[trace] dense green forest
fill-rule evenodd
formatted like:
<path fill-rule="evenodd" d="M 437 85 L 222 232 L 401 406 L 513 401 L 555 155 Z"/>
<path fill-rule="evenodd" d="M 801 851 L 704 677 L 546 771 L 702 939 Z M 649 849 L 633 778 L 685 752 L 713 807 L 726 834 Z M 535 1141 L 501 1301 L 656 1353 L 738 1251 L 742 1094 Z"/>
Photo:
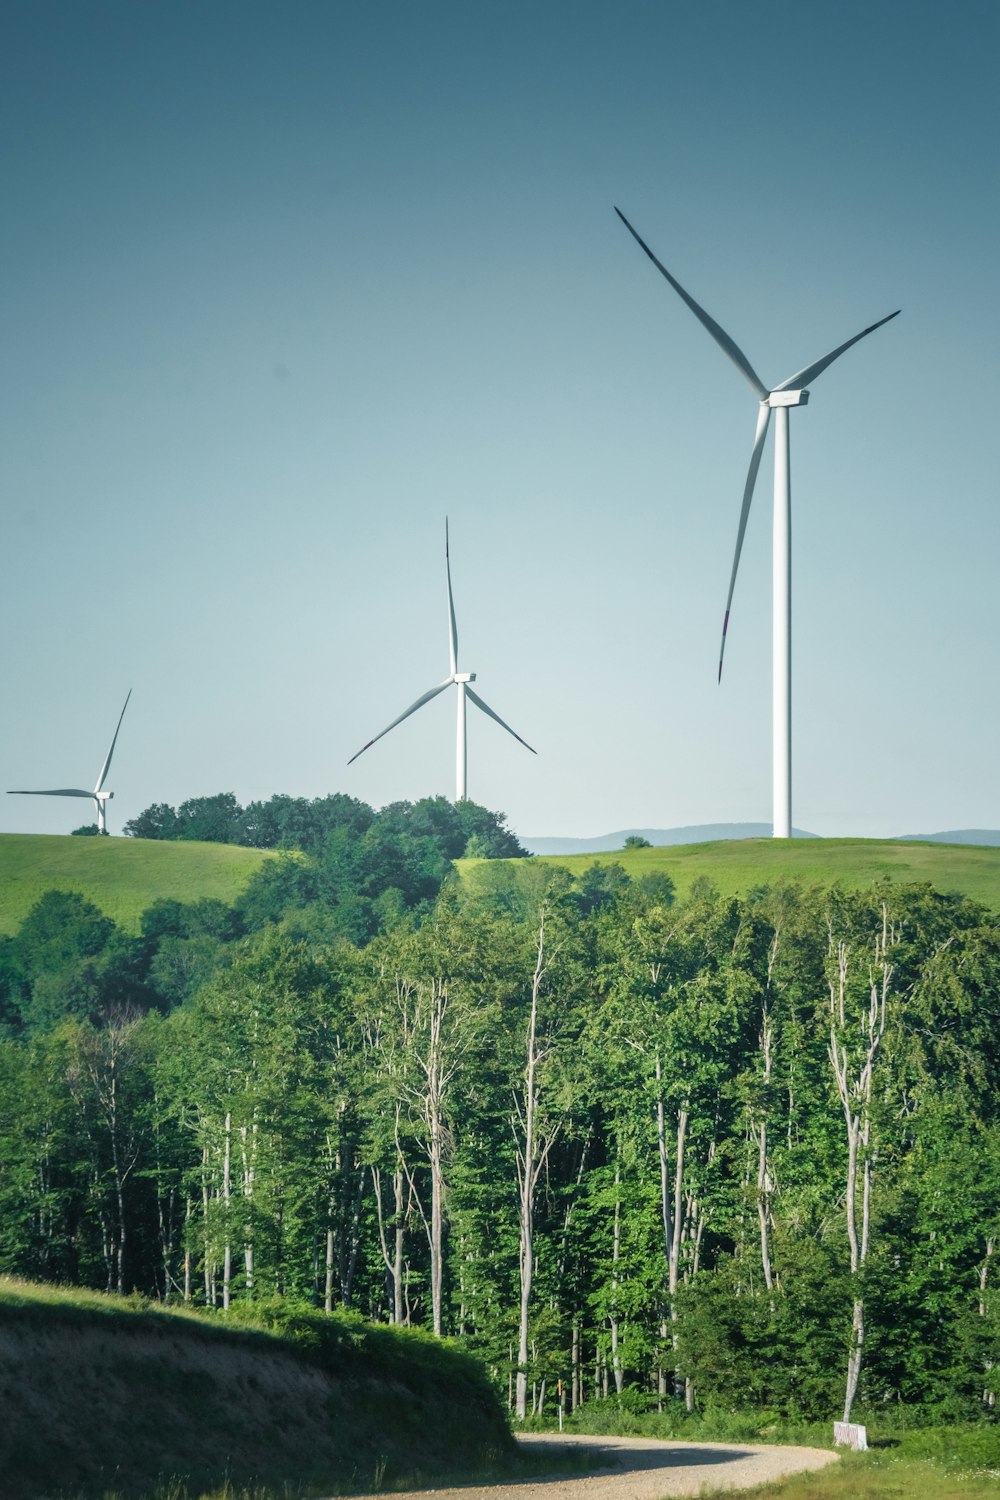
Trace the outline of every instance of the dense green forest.
<path fill-rule="evenodd" d="M 357 842 L 373 844 L 391 841 L 397 848 L 419 840 L 432 842 L 445 858 L 476 857 L 505 858 L 526 856 L 526 851 L 506 825 L 505 817 L 469 800 L 452 803 L 443 797 L 425 798 L 415 803 L 397 802 L 377 811 L 355 798 L 340 793 L 317 799 L 295 798 L 281 794 L 241 807 L 232 793 L 221 793 L 187 800 L 176 809 L 166 804 L 154 804 L 124 825 L 125 836 L 150 839 L 229 843 L 259 849 L 301 850 L 331 859 L 340 847 L 350 853 Z"/>
<path fill-rule="evenodd" d="M 259 871 L 234 909 L 214 901 L 154 903 L 131 938 L 79 895 L 49 892 L 0 951 L 0 1271 L 224 1308 L 277 1295 L 456 1336 L 483 1358 L 518 1416 L 549 1409 L 561 1380 L 569 1405 L 615 1396 L 627 1406 L 754 1408 L 796 1418 L 871 1412 L 962 1418 L 993 1414 L 998 1323 L 993 1267 L 1000 1213 L 1000 923 L 964 897 L 888 883 L 859 892 L 785 885 L 724 897 L 702 882 L 680 903 L 662 873 L 632 879 L 612 863 L 576 874 L 528 860 L 480 863 L 458 882 L 449 860 L 504 827 L 503 818 L 436 800 L 341 823 L 310 843 L 285 829 L 289 854 Z"/>

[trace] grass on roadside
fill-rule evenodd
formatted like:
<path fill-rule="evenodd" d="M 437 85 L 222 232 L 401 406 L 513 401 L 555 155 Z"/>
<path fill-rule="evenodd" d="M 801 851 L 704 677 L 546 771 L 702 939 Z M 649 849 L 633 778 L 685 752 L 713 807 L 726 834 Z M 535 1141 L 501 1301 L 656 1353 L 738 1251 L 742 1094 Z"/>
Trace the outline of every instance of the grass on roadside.
<path fill-rule="evenodd" d="M 1000 1468 L 952 1468 L 936 1460 L 893 1456 L 876 1450 L 864 1455 L 845 1454 L 839 1462 L 823 1469 L 790 1477 L 786 1480 L 741 1491 L 741 1500 L 996 1500 L 1000 1492 Z M 722 1500 L 723 1495 L 731 1498 L 733 1491 L 705 1490 L 701 1500 Z"/>

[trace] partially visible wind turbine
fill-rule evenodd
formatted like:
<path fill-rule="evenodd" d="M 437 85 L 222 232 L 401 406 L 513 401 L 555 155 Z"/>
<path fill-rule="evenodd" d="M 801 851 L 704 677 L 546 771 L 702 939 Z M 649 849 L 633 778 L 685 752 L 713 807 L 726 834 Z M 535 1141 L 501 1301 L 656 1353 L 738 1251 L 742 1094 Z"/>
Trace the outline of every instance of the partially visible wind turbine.
<path fill-rule="evenodd" d="M 638 244 L 743 375 L 760 400 L 755 437 L 744 492 L 722 630 L 718 675 L 720 681 L 731 605 L 748 516 L 772 409 L 776 412 L 774 466 L 772 643 L 773 671 L 773 837 L 791 838 L 791 505 L 788 409 L 807 404 L 810 392 L 804 388 L 849 348 L 899 314 L 898 310 L 871 325 L 812 364 L 768 390 L 738 346 L 671 275 L 616 206 L 615 211 Z"/>
<path fill-rule="evenodd" d="M 114 797 L 114 793 L 103 789 L 110 767 L 118 735 L 131 694 L 131 688 L 126 698 L 110 747 L 93 792 L 82 789 L 50 789 L 38 791 L 15 790 L 7 794 L 14 795 L 62 796 L 93 799 L 96 805 L 99 833 L 106 834 L 106 802 Z"/>
<path fill-rule="evenodd" d="M 399 724 L 452 684 L 457 685 L 456 788 L 456 802 L 467 798 L 467 754 L 466 695 L 485 714 L 494 720 L 533 754 L 538 753 L 492 710 L 487 703 L 474 692 L 470 685 L 476 678 L 476 673 L 459 673 L 458 668 L 458 635 L 451 580 L 448 527 L 446 519 L 446 565 L 448 596 L 450 675 L 442 682 L 428 690 L 351 758 L 350 764 Z"/>

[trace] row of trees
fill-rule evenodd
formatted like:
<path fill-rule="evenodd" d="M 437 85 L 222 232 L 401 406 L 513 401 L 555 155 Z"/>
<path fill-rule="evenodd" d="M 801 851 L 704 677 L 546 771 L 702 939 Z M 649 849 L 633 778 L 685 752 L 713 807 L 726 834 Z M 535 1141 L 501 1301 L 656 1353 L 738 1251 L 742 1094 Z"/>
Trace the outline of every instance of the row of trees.
<path fill-rule="evenodd" d="M 150 839 L 220 842 L 262 849 L 302 850 L 315 855 L 324 852 L 332 838 L 359 839 L 375 831 L 382 838 L 427 839 L 447 861 L 463 857 L 516 858 L 527 854 L 507 825 L 505 817 L 469 800 L 452 803 L 443 796 L 390 804 L 377 812 L 367 804 L 341 793 L 313 799 L 276 794 L 265 802 L 255 801 L 242 808 L 232 792 L 187 799 L 176 809 L 167 804 L 153 804 L 124 825 L 125 836 Z"/>
<path fill-rule="evenodd" d="M 531 864 L 486 866 L 362 946 L 297 925 L 294 914 L 225 943 L 228 956 L 168 1014 L 105 996 L 102 1011 L 28 1029 L 0 1043 L 0 1267 L 22 1275 L 79 1281 L 221 1307 L 275 1292 L 459 1336 L 484 1356 L 520 1417 L 546 1402 L 561 1379 L 573 1404 L 611 1393 L 626 1401 L 722 1404 L 817 1416 L 885 1403 L 934 1406 L 953 1415 L 992 1409 L 998 1326 L 992 1271 L 1000 1214 L 1000 1122 L 997 1093 L 1000 927 L 982 907 L 920 887 L 818 892 L 784 887 L 736 899 L 702 888 L 677 905 L 666 881 L 630 882 L 619 868 L 596 867 L 580 880 Z"/>

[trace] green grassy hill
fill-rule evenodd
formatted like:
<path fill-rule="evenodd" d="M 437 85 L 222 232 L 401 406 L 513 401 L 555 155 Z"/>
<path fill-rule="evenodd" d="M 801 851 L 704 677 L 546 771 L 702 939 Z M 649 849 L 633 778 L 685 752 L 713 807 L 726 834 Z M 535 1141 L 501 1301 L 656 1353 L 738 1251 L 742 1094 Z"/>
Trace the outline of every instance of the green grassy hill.
<path fill-rule="evenodd" d="M 0 934 L 13 934 L 38 897 L 51 890 L 78 891 L 129 932 L 137 932 L 141 914 L 158 897 L 187 901 L 210 897 L 231 904 L 271 853 L 216 843 L 173 842 L 136 839 L 42 835 L 0 834 Z"/>
<path fill-rule="evenodd" d="M 808 884 L 862 886 L 887 876 L 899 882 L 927 882 L 944 891 L 957 890 L 1000 911 L 1000 847 L 851 839 L 770 840 L 756 839 L 669 846 L 595 854 L 534 857 L 530 865 L 558 864 L 578 874 L 594 862 L 620 862 L 633 877 L 656 870 L 669 874 L 682 898 L 698 878 L 707 877 L 726 895 L 786 879 Z M 40 835 L 0 834 L 0 934 L 12 934 L 40 895 L 51 889 L 79 891 L 128 931 L 137 932 L 141 913 L 159 897 L 189 901 L 211 896 L 231 904 L 271 853 L 224 844 Z M 474 880 L 477 867 L 503 864 L 515 870 L 522 861 L 459 861 L 463 876 Z"/>
<path fill-rule="evenodd" d="M 684 897 L 698 878 L 706 877 L 724 894 L 735 894 L 784 880 L 810 885 L 842 884 L 855 889 L 886 877 L 900 883 L 927 882 L 943 891 L 958 891 L 1000 911 L 1000 847 L 853 839 L 789 840 L 756 839 L 659 847 L 606 853 L 535 857 L 530 863 L 560 865 L 578 875 L 593 863 L 619 862 L 633 878 L 655 871 L 665 873 L 674 881 L 678 897 Z M 459 868 L 470 873 L 484 861 L 463 861 Z"/>
<path fill-rule="evenodd" d="M 117 1497 L 200 1495 L 245 1492 L 289 1495 L 351 1493 L 411 1480 L 415 1486 L 487 1472 L 502 1473 L 516 1466 L 515 1448 L 498 1398 L 477 1360 L 421 1332 L 372 1325 L 349 1315 L 324 1316 L 273 1304 L 245 1313 L 185 1313 L 87 1291 L 49 1288 L 0 1279 L 0 1490 L 5 1500 L 39 1500 L 40 1496 Z"/>

